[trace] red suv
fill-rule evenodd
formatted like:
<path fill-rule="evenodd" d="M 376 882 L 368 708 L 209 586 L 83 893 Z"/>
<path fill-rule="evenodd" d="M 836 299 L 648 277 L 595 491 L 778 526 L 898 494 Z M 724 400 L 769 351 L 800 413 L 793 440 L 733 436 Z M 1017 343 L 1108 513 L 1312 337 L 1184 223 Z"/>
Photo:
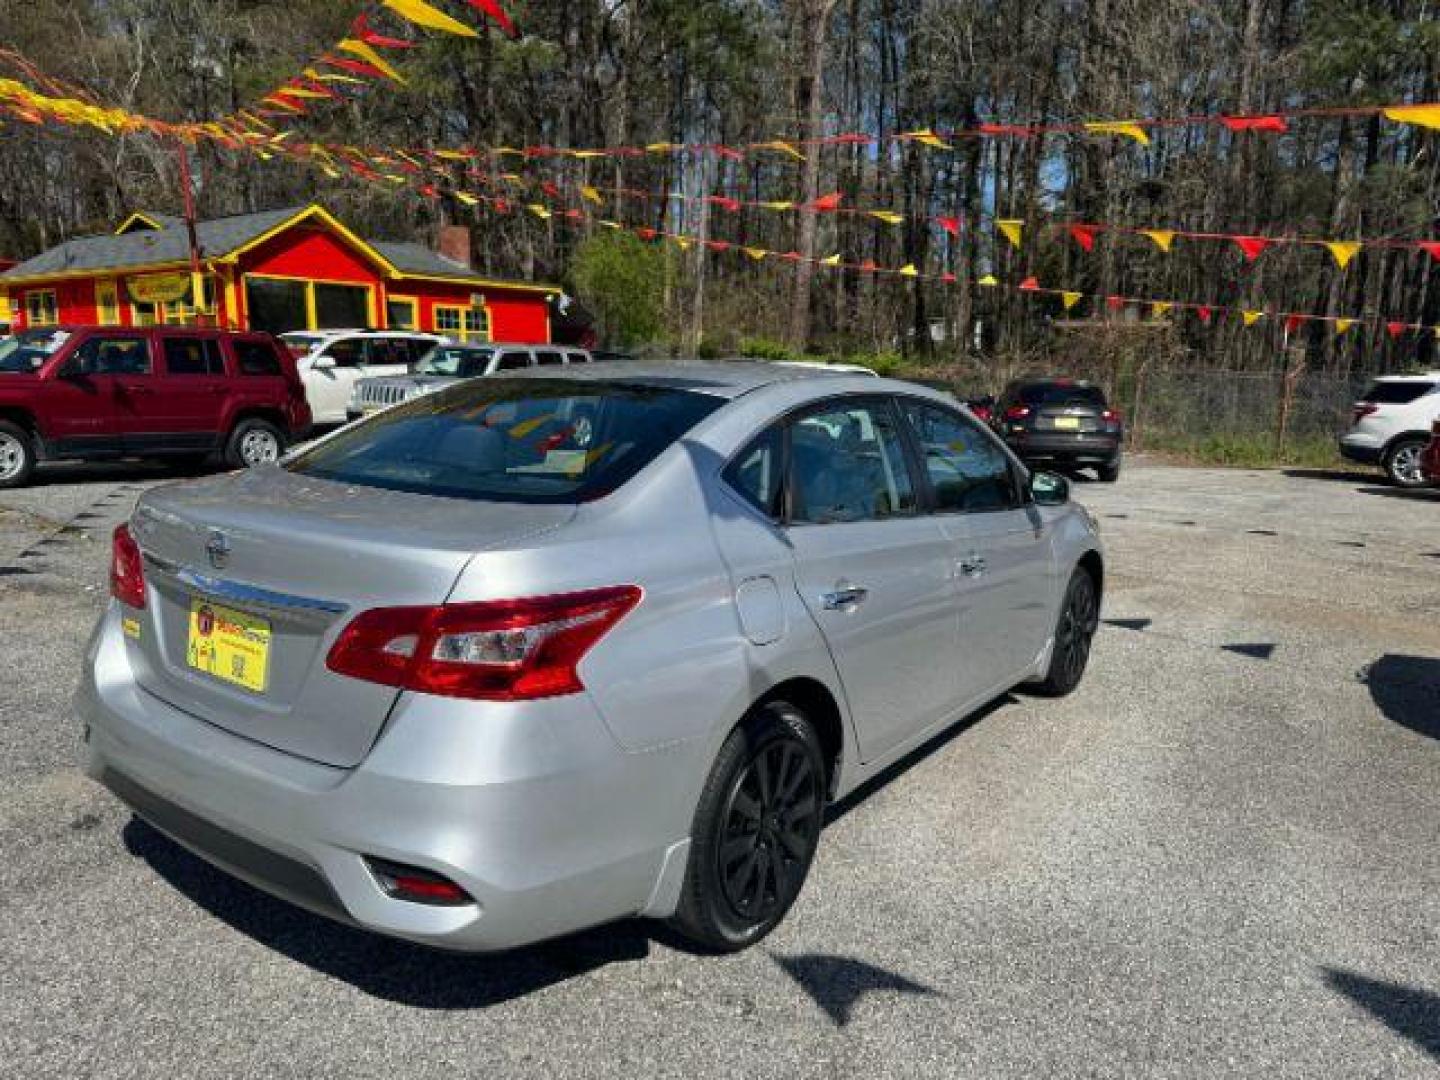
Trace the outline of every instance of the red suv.
<path fill-rule="evenodd" d="M 1423 452 L 1421 463 L 1421 470 L 1424 479 L 1433 485 L 1440 486 L 1440 417 L 1432 423 L 1431 439 Z"/>
<path fill-rule="evenodd" d="M 25 484 L 38 461 L 67 458 L 163 457 L 202 460 L 218 450 L 237 468 L 276 460 L 288 442 L 305 435 L 312 417 L 292 356 L 269 334 L 183 328 L 70 327 L 28 332 L 0 344 L 0 489 Z"/>

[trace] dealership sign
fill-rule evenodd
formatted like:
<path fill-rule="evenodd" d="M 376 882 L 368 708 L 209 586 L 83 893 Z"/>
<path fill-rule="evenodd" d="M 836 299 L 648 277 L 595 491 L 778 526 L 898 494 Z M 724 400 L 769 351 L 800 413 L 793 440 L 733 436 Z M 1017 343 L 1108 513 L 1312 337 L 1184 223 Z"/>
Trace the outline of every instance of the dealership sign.
<path fill-rule="evenodd" d="M 190 290 L 190 275 L 186 273 L 170 273 L 138 276 L 128 279 L 127 287 L 133 302 L 145 304 L 172 303 L 185 299 Z"/>

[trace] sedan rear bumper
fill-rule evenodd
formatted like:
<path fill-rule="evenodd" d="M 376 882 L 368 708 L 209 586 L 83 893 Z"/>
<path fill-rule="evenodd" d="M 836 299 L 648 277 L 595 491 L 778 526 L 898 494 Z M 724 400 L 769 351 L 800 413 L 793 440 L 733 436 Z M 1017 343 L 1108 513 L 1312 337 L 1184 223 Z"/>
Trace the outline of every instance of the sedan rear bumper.
<path fill-rule="evenodd" d="M 645 755 L 623 752 L 585 696 L 501 706 L 407 695 L 364 762 L 351 770 L 296 758 L 218 728 L 156 699 L 135 683 L 115 609 L 102 618 L 92 640 L 75 706 L 86 727 L 85 769 L 160 831 L 236 877 L 317 913 L 382 933 L 449 949 L 483 951 L 506 949 L 633 914 L 672 914 L 686 860 L 697 744 L 684 742 Z M 376 879 L 366 856 L 436 872 L 462 887 L 476 903 L 441 907 L 393 898 Z"/>
<path fill-rule="evenodd" d="M 1079 464 L 1106 464 L 1118 461 L 1121 455 L 1121 436 L 1111 433 L 1093 433 L 1037 432 L 1019 431 L 1005 434 L 1006 441 L 1018 456 L 1027 461 L 1048 461 Z"/>

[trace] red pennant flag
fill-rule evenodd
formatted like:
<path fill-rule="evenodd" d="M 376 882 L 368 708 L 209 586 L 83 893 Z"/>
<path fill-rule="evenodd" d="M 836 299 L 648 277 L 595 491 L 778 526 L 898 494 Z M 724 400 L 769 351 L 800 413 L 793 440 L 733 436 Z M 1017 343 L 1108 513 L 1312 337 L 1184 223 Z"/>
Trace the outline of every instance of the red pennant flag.
<path fill-rule="evenodd" d="M 509 36 L 513 38 L 518 37 L 518 29 L 508 15 L 496 0 L 469 0 L 471 6 L 487 15 Z"/>
<path fill-rule="evenodd" d="M 644 240 L 653 240 L 657 237 L 658 233 L 654 228 L 642 227 L 635 230 L 637 236 Z"/>
<path fill-rule="evenodd" d="M 1267 238 L 1255 236 L 1232 236 L 1232 240 L 1244 254 L 1247 262 L 1254 262 L 1272 242 Z"/>
<path fill-rule="evenodd" d="M 319 62 L 359 75 L 381 79 L 387 78 L 383 71 L 364 61 L 327 55 L 321 57 Z"/>
<path fill-rule="evenodd" d="M 431 198 L 438 198 L 439 193 L 434 184 L 425 184 L 418 187 L 421 194 Z"/>
<path fill-rule="evenodd" d="M 1206 305 L 1200 305 L 1196 310 L 1198 316 L 1202 324 L 1209 325 L 1211 321 L 1213 313 L 1212 309 Z"/>
<path fill-rule="evenodd" d="M 742 160 L 744 156 L 741 151 L 728 146 L 718 144 L 713 147 L 714 152 L 720 157 L 732 160 Z"/>
<path fill-rule="evenodd" d="M 1440 260 L 1440 241 L 1421 241 L 1417 243 L 1417 247 L 1424 251 L 1433 259 Z"/>
<path fill-rule="evenodd" d="M 717 195 L 707 197 L 706 201 L 712 204 L 720 207 L 729 212 L 739 212 L 741 204 L 737 199 L 725 196 Z"/>
<path fill-rule="evenodd" d="M 1124 297 L 1116 295 L 1111 295 L 1106 298 L 1106 303 L 1110 310 L 1117 311 L 1123 309 L 1126 302 Z"/>
<path fill-rule="evenodd" d="M 842 193 L 838 192 L 834 192 L 817 198 L 811 205 L 811 209 L 818 211 L 834 211 L 839 207 L 843 197 Z"/>
<path fill-rule="evenodd" d="M 508 214 L 510 210 L 510 206 L 507 201 L 503 199 L 495 199 L 491 205 L 496 212 L 503 214 Z"/>
<path fill-rule="evenodd" d="M 1402 336 L 1406 329 L 1406 324 L 1399 321 L 1391 321 L 1386 323 L 1386 330 L 1392 340 L 1398 340 Z"/>
<path fill-rule="evenodd" d="M 547 195 L 553 198 L 557 198 L 561 195 L 558 187 L 553 181 L 542 181 L 541 187 L 543 192 Z"/>
<path fill-rule="evenodd" d="M 981 134 L 995 136 L 1014 136 L 1024 138 L 1032 134 L 1031 129 L 1018 125 L 983 123 L 976 128 Z"/>
<path fill-rule="evenodd" d="M 1232 132 L 1253 131 L 1260 131 L 1278 133 L 1284 133 L 1289 129 L 1284 117 L 1277 115 L 1259 115 L 1257 116 L 1221 116 L 1221 123 Z"/>
<path fill-rule="evenodd" d="M 573 208 L 565 211 L 563 216 L 570 220 L 582 220 L 584 216 L 581 210 Z"/>
<path fill-rule="evenodd" d="M 1299 314 L 1292 314 L 1287 316 L 1284 322 L 1284 327 L 1286 335 L 1291 335 L 1305 322 L 1307 317 Z"/>
<path fill-rule="evenodd" d="M 402 39 L 383 35 L 375 31 L 369 26 L 367 14 L 363 13 L 356 18 L 351 27 L 350 36 L 357 38 L 374 47 L 397 49 L 407 49 L 415 47 L 416 43 L 407 39 Z"/>
<path fill-rule="evenodd" d="M 956 282 L 956 275 L 951 272 L 945 272 L 942 276 L 942 282 L 952 284 Z"/>
<path fill-rule="evenodd" d="M 731 246 L 730 241 L 718 240 L 707 240 L 706 245 L 709 249 L 718 252 L 723 252 L 728 250 Z"/>
<path fill-rule="evenodd" d="M 947 233 L 953 236 L 958 236 L 960 229 L 960 219 L 957 217 L 948 217 L 942 216 L 935 218 L 936 223 Z"/>
<path fill-rule="evenodd" d="M 792 250 L 780 256 L 783 260 L 795 262 L 801 261 L 802 257 L 800 253 Z"/>
<path fill-rule="evenodd" d="M 1029 276 L 1019 284 L 1018 289 L 1022 291 L 1037 291 L 1040 287 L 1038 280 L 1035 276 Z"/>
<path fill-rule="evenodd" d="M 1098 230 L 1095 226 L 1081 225 L 1069 225 L 1068 230 L 1072 237 L 1084 251 L 1089 252 L 1093 251 Z"/>
<path fill-rule="evenodd" d="M 877 263 L 872 259 L 867 259 L 861 264 L 860 268 L 862 271 L 873 272 L 878 269 Z"/>

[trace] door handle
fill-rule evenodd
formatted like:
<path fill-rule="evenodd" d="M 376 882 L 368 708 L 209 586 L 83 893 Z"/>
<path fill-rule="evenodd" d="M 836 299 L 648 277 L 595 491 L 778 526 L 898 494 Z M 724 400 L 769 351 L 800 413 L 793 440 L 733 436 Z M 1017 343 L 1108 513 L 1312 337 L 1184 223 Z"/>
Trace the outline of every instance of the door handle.
<path fill-rule="evenodd" d="M 847 586 L 838 588 L 821 596 L 822 607 L 826 610 L 836 610 L 843 611 L 851 609 L 864 601 L 868 596 L 868 589 L 854 586 Z"/>
<path fill-rule="evenodd" d="M 958 566 L 963 575 L 970 577 L 977 577 L 984 573 L 987 565 L 985 558 L 978 553 L 971 553 L 959 559 Z"/>
<path fill-rule="evenodd" d="M 151 388 L 143 384 L 121 382 L 120 387 L 125 393 L 137 396 L 147 395 L 153 392 Z"/>

